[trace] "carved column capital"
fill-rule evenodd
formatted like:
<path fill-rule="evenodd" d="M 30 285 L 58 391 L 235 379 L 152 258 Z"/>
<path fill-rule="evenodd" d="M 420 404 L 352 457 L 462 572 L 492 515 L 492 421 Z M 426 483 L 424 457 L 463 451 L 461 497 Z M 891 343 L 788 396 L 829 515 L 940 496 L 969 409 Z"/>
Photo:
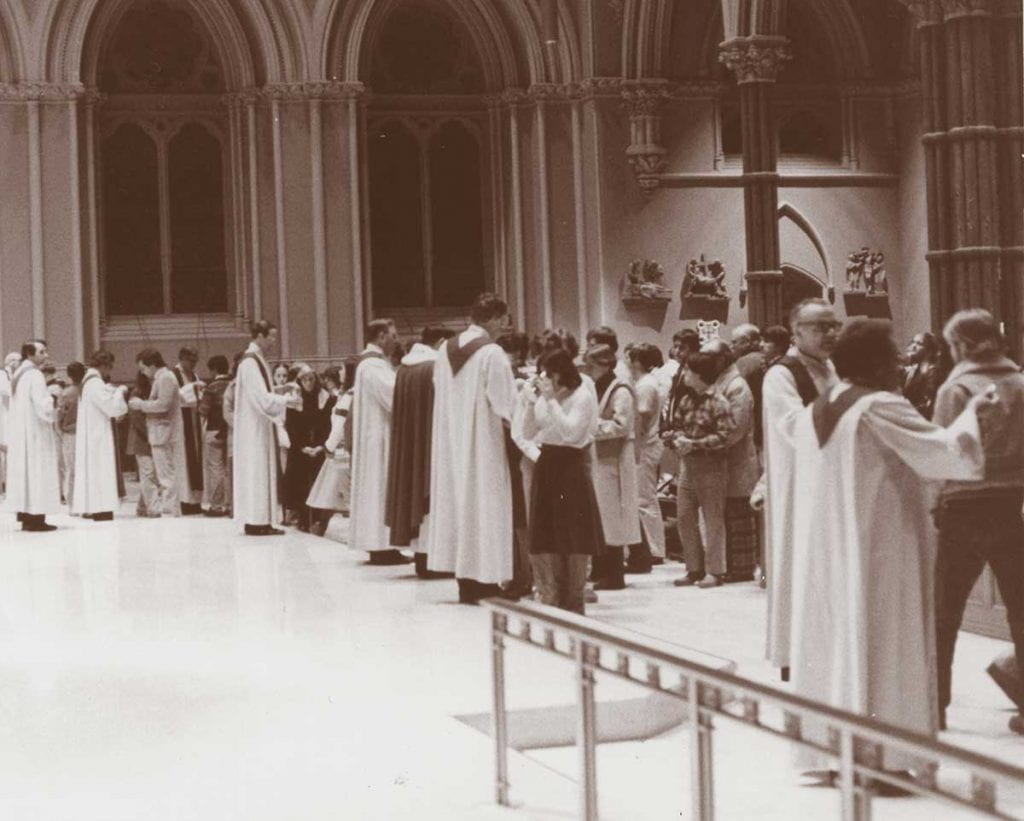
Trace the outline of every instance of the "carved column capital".
<path fill-rule="evenodd" d="M 784 64 L 792 56 L 788 40 L 783 37 L 755 35 L 755 36 L 735 38 L 720 45 L 719 60 L 736 74 L 738 83 L 775 82 Z"/>

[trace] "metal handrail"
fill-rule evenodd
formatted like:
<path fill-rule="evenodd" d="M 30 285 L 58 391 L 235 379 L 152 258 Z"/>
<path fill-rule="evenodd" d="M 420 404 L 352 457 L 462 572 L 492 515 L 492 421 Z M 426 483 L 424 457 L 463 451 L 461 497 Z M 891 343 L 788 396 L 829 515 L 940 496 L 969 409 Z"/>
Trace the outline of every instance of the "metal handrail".
<path fill-rule="evenodd" d="M 581 617 L 573 613 L 538 604 L 491 599 L 480 602 L 491 611 L 491 638 L 494 699 L 493 728 L 496 747 L 496 803 L 509 807 L 507 712 L 505 704 L 504 650 L 508 638 L 575 661 L 580 696 L 577 743 L 580 747 L 580 817 L 586 821 L 597 820 L 595 673 L 603 672 L 686 702 L 690 708 L 693 818 L 708 821 L 714 817 L 712 756 L 713 718 L 730 719 L 838 759 L 842 817 L 847 821 L 865 821 L 870 818 L 871 798 L 879 782 L 895 786 L 917 795 L 972 809 L 991 818 L 1017 818 L 999 807 L 1000 787 L 1024 788 L 1024 769 L 889 724 L 835 708 L 709 666 L 696 658 L 711 659 L 709 655 Z M 970 773 L 970 796 L 939 785 L 937 775 L 941 765 L 959 768 Z M 881 768 L 884 756 L 892 751 L 913 757 L 918 772 L 909 778 Z M 821 726 L 829 740 L 826 745 L 803 736 L 804 722 Z M 782 727 L 774 727 L 762 712 L 765 706 L 782 711 Z M 680 676 L 675 686 L 667 682 L 673 674 Z M 607 654 L 614 654 L 614 666 L 607 665 Z M 642 677 L 635 674 L 642 664 Z"/>

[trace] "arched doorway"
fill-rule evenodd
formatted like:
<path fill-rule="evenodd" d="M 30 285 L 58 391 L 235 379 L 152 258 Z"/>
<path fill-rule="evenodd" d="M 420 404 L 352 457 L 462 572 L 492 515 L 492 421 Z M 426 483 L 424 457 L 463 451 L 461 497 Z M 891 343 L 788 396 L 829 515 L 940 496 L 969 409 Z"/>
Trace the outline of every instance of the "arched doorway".
<path fill-rule="evenodd" d="M 374 94 L 367 117 L 372 295 L 375 314 L 400 312 L 404 309 L 433 309 L 438 313 L 464 307 L 488 284 L 485 226 L 487 207 L 485 164 L 487 112 L 483 104 L 484 81 L 482 65 L 467 28 L 443 4 L 423 1 L 398 5 L 381 23 L 372 46 L 369 81 Z"/>

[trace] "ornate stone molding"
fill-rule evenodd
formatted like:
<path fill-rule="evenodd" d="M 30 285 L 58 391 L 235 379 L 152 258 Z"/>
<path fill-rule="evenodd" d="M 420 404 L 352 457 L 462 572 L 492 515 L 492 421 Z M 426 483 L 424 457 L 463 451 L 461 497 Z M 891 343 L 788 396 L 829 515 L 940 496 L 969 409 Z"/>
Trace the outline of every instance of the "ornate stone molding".
<path fill-rule="evenodd" d="M 325 81 L 311 81 L 294 83 L 274 83 L 264 86 L 259 93 L 261 97 L 267 100 L 276 100 L 282 102 L 304 102 L 312 99 L 331 100 L 341 100 L 358 99 L 368 94 L 368 89 L 363 83 L 357 82 Z"/>
<path fill-rule="evenodd" d="M 907 7 L 918 28 L 938 24 L 942 22 L 942 11 L 940 0 L 900 0 Z"/>
<path fill-rule="evenodd" d="M 9 84 L 0 84 L 0 101 L 7 102 L 66 102 L 78 99 L 86 96 L 87 88 L 81 84 L 40 83 L 33 82 Z"/>
<path fill-rule="evenodd" d="M 789 43 L 785 37 L 757 36 L 736 38 L 720 45 L 719 61 L 736 74 L 738 83 L 742 84 L 756 82 L 775 82 L 785 62 L 791 58 Z"/>
<path fill-rule="evenodd" d="M 1001 0 L 939 0 L 945 20 L 949 20 L 967 17 L 987 17 L 999 12 L 1002 5 Z"/>
<path fill-rule="evenodd" d="M 911 78 L 895 83 L 882 83 L 867 81 L 857 81 L 844 83 L 832 88 L 837 88 L 840 96 L 856 99 L 894 99 L 915 97 L 920 95 L 922 88 L 920 78 Z"/>

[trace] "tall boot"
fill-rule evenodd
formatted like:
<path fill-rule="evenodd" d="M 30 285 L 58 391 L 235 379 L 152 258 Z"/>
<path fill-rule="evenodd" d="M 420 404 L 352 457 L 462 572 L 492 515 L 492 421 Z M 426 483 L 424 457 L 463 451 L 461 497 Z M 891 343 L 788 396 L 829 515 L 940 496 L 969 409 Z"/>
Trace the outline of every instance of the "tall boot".
<path fill-rule="evenodd" d="M 625 588 L 625 572 L 624 547 L 606 546 L 601 554 L 600 573 L 595 584 L 595 590 L 620 590 Z"/>

